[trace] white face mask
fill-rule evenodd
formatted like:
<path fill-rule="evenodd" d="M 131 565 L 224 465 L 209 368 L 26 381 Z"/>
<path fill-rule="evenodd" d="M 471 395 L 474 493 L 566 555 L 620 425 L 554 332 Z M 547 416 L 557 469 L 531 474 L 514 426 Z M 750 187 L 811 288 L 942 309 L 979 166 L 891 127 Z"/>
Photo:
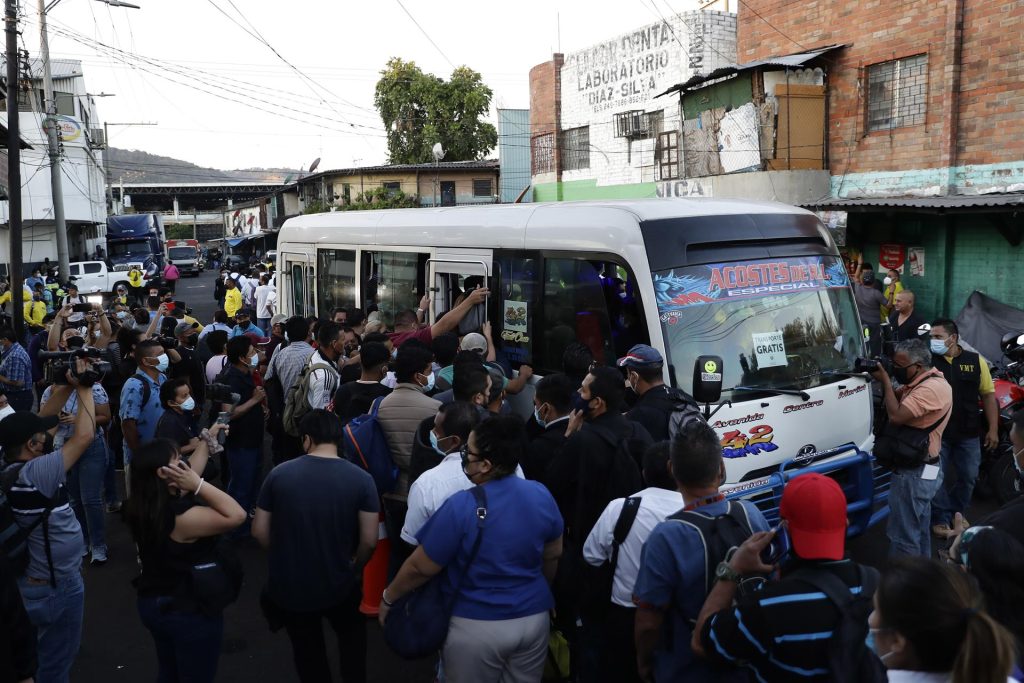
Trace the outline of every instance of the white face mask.
<path fill-rule="evenodd" d="M 0 410 L 0 420 L 1 420 L 12 414 L 17 411 L 11 406 L 9 405 Z"/>
<path fill-rule="evenodd" d="M 889 286 L 893 283 L 893 279 L 890 277 L 885 277 L 883 281 L 883 282 L 885 286 Z"/>

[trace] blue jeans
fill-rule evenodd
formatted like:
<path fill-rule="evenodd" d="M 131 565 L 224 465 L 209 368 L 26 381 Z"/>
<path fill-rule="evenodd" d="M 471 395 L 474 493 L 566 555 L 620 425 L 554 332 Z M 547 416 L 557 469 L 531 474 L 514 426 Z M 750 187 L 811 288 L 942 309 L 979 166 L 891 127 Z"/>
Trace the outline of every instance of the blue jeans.
<path fill-rule="evenodd" d="M 931 531 L 930 526 L 932 501 L 941 486 L 943 479 L 941 467 L 935 480 L 926 480 L 921 477 L 925 464 L 914 468 L 893 470 L 888 500 L 890 509 L 887 530 L 887 535 L 890 541 L 890 556 L 899 555 L 917 555 L 925 557 L 931 557 Z"/>
<path fill-rule="evenodd" d="M 226 452 L 230 470 L 230 477 L 227 488 L 227 492 L 248 514 L 254 505 L 258 490 L 258 482 L 261 463 L 261 448 L 234 448 L 228 447 Z M 249 534 L 250 520 L 247 518 L 245 523 L 233 532 L 232 536 L 243 536 Z"/>
<path fill-rule="evenodd" d="M 941 463 L 944 481 L 946 485 L 940 488 L 933 501 L 932 524 L 951 524 L 956 512 L 964 513 L 968 507 L 978 475 L 981 458 L 981 444 L 979 438 L 975 437 L 966 439 L 952 439 L 942 438 Z M 956 481 L 952 484 L 954 471 Z"/>
<path fill-rule="evenodd" d="M 105 555 L 107 551 L 105 535 L 105 515 L 103 494 L 108 462 L 108 451 L 103 437 L 98 435 L 84 452 L 77 463 L 68 471 L 68 491 L 74 511 L 83 530 L 86 546 L 94 551 L 100 551 Z"/>
<path fill-rule="evenodd" d="M 257 318 L 257 326 L 263 331 L 263 336 L 268 337 L 270 333 L 271 325 L 271 318 Z"/>
<path fill-rule="evenodd" d="M 72 665 L 79 649 L 84 611 L 84 586 L 81 575 L 77 571 L 58 576 L 56 589 L 47 584 L 30 583 L 26 577 L 19 578 L 18 583 L 25 608 L 30 620 L 37 630 L 38 668 L 35 678 L 36 683 L 67 683 Z"/>
<path fill-rule="evenodd" d="M 198 683 L 211 682 L 215 680 L 223 636 L 223 617 L 210 618 L 202 614 L 164 611 L 171 597 L 138 597 L 137 605 L 140 618 L 153 637 L 157 652 L 158 670 L 157 683 Z"/>

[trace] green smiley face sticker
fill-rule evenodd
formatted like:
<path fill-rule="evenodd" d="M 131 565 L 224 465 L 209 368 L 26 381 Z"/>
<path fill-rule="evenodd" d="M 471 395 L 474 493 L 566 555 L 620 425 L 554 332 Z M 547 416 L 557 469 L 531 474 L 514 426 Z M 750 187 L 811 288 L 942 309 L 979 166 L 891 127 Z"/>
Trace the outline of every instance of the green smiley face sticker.
<path fill-rule="evenodd" d="M 704 369 L 706 373 L 717 373 L 717 362 L 709 360 L 704 364 Z"/>

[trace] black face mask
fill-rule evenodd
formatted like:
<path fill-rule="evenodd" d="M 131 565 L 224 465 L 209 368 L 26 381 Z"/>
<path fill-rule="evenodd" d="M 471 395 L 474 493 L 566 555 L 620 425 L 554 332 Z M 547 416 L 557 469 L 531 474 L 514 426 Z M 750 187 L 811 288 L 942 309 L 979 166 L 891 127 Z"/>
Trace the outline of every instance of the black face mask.
<path fill-rule="evenodd" d="M 66 346 L 70 349 L 77 348 L 82 348 L 85 343 L 85 338 L 78 336 L 73 336 L 68 338 L 66 342 Z"/>
<path fill-rule="evenodd" d="M 893 377 L 901 384 L 908 384 L 910 380 L 908 373 L 910 367 L 913 366 L 902 367 L 893 365 Z"/>
<path fill-rule="evenodd" d="M 198 343 L 199 339 L 199 334 L 194 334 L 189 336 L 185 340 L 186 344 L 191 347 L 195 347 Z"/>

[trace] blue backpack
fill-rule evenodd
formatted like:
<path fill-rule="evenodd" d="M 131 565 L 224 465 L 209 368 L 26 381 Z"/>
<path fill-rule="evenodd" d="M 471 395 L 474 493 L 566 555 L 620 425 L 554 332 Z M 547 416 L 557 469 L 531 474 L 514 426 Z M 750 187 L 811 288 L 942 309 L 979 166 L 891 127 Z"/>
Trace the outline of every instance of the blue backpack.
<path fill-rule="evenodd" d="M 348 460 L 365 470 L 373 477 L 379 496 L 393 491 L 398 481 L 399 470 L 392 457 L 391 450 L 382 427 L 377 417 L 379 407 L 383 397 L 374 400 L 368 413 L 352 419 L 344 428 L 343 445 L 343 453 Z"/>

